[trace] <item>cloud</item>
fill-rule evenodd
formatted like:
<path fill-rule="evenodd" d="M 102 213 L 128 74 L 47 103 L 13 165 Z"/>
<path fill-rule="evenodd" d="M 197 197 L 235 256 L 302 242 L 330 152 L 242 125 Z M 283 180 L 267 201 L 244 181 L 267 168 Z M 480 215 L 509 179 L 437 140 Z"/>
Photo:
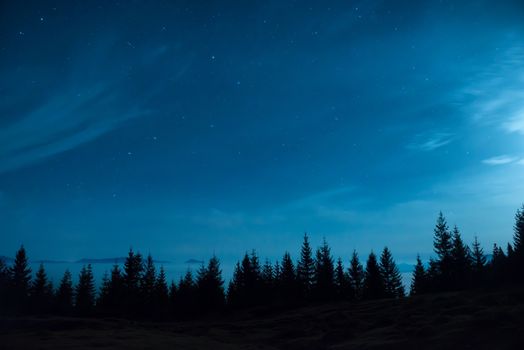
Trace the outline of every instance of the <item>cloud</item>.
<path fill-rule="evenodd" d="M 440 132 L 439 133 L 427 134 L 420 134 L 416 136 L 414 141 L 406 146 L 409 149 L 428 152 L 428 151 L 432 151 L 447 145 L 453 141 L 454 134 Z"/>
<path fill-rule="evenodd" d="M 39 161 L 54 155 L 74 148 L 82 144 L 93 140 L 118 127 L 129 120 L 147 113 L 134 107 L 124 110 L 115 108 L 114 100 L 116 96 L 112 94 L 110 85 L 84 89 L 85 93 L 73 95 L 64 91 L 57 96 L 10 125 L 0 130 L 0 173 Z"/>
<path fill-rule="evenodd" d="M 482 160 L 482 163 L 493 166 L 500 165 L 508 164 L 516 162 L 518 159 L 517 157 L 505 155 L 501 155 Z"/>
<path fill-rule="evenodd" d="M 467 113 L 472 116 L 472 121 L 476 124 L 488 126 L 495 126 L 508 133 L 517 133 L 524 134 L 524 92 L 522 88 L 524 81 L 524 47 L 516 46 L 518 47 L 512 47 L 501 54 L 496 61 L 497 63 L 490 66 L 485 69 L 469 83 L 468 87 L 463 90 L 463 96 L 471 100 L 466 104 Z"/>
<path fill-rule="evenodd" d="M 141 55 L 129 56 L 130 63 L 135 63 L 137 67 L 134 72 L 132 85 L 126 72 L 114 67 L 115 63 L 97 51 L 88 57 L 80 55 L 74 61 L 68 75 L 61 80 L 59 85 L 50 87 L 50 97 L 46 100 L 24 114 L 11 119 L 10 123 L 0 124 L 0 174 L 36 163 L 94 140 L 113 131 L 133 119 L 152 114 L 148 103 L 157 95 L 163 91 L 170 82 L 162 79 L 151 89 L 150 82 L 154 77 L 154 69 L 163 59 L 169 47 L 162 46 L 151 52 L 146 50 Z M 0 115 L 12 110 L 24 100 L 24 92 L 12 92 L 0 105 Z M 168 73 L 178 79 L 190 66 L 182 63 L 175 68 L 162 71 L 162 75 Z M 119 43 L 115 38 L 99 44 L 101 53 Z"/>

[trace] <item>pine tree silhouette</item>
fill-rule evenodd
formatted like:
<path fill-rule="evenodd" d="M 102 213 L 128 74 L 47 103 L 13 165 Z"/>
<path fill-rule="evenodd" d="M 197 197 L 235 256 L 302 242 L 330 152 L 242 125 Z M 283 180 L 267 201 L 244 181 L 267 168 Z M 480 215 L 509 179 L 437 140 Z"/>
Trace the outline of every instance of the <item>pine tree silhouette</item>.
<path fill-rule="evenodd" d="M 261 289 L 262 301 L 264 304 L 268 304 L 272 303 L 274 296 L 275 280 L 275 276 L 273 266 L 267 258 L 261 270 L 261 283 L 262 281 Z"/>
<path fill-rule="evenodd" d="M 191 270 L 189 268 L 186 273 L 180 280 L 177 291 L 177 296 L 175 306 L 175 312 L 182 317 L 189 317 L 194 316 L 198 309 L 196 302 L 197 301 L 196 294 L 196 287 Z"/>
<path fill-rule="evenodd" d="M 124 263 L 123 280 L 123 311 L 128 314 L 136 314 L 140 312 L 139 301 L 140 301 L 141 281 L 144 268 L 141 253 L 136 253 L 131 248 Z"/>
<path fill-rule="evenodd" d="M 10 281 L 9 282 L 9 290 L 8 292 L 10 301 L 8 306 L 16 313 L 24 312 L 27 311 L 31 276 L 31 270 L 28 264 L 28 260 L 26 254 L 23 244 L 18 251 L 17 251 L 13 265 L 9 270 Z"/>
<path fill-rule="evenodd" d="M 309 238 L 306 232 L 304 236 L 300 254 L 300 258 L 297 264 L 297 279 L 300 284 L 301 291 L 303 292 L 303 297 L 307 299 L 310 297 L 313 284 L 314 280 L 315 266 L 315 262 L 313 258 L 313 254 L 312 249 L 309 242 Z"/>
<path fill-rule="evenodd" d="M 472 266 L 472 270 L 473 284 L 477 286 L 484 282 L 484 274 L 487 260 L 483 250 L 478 240 L 477 236 L 475 236 L 474 241 L 472 245 L 472 254 L 471 252 L 472 257 L 471 262 Z"/>
<path fill-rule="evenodd" d="M 347 299 L 349 296 L 349 279 L 347 274 L 345 273 L 343 264 L 341 259 L 339 256 L 335 269 L 335 282 L 337 298 L 340 299 Z"/>
<path fill-rule="evenodd" d="M 384 296 L 390 298 L 397 298 L 405 296 L 405 292 L 404 288 L 402 284 L 402 280 L 401 275 L 398 269 L 390 251 L 386 246 L 381 255 L 380 259 L 380 263 L 379 267 L 384 287 Z"/>
<path fill-rule="evenodd" d="M 289 253 L 285 252 L 283 256 L 280 271 L 279 278 L 277 282 L 278 286 L 279 297 L 282 302 L 289 304 L 297 301 L 296 299 L 299 294 L 298 285 L 295 268 L 293 262 Z"/>
<path fill-rule="evenodd" d="M 76 295 L 75 307 L 76 311 L 79 315 L 87 315 L 93 312 L 95 301 L 95 290 L 94 279 L 91 266 L 89 263 L 87 266 L 83 266 L 80 272 L 79 281 L 76 287 L 75 295 Z"/>
<path fill-rule="evenodd" d="M 163 318 L 166 317 L 169 310 L 169 290 L 167 284 L 166 276 L 165 271 L 163 266 L 161 266 L 156 280 L 154 290 L 155 288 L 154 295 L 155 295 L 154 300 L 154 306 L 155 316 Z"/>
<path fill-rule="evenodd" d="M 114 264 L 109 276 L 105 275 L 102 284 L 99 298 L 97 304 L 99 310 L 103 313 L 114 315 L 119 315 L 123 312 L 124 292 L 124 283 L 122 273 L 119 266 Z"/>
<path fill-rule="evenodd" d="M 471 274 L 472 267 L 471 266 L 471 261 L 472 259 L 470 250 L 468 246 L 464 244 L 458 228 L 455 224 L 452 235 L 452 243 L 451 258 L 452 264 L 451 269 L 451 273 L 453 277 L 452 286 L 455 289 L 463 289 L 469 285 L 469 278 Z"/>
<path fill-rule="evenodd" d="M 172 280 L 171 283 L 169 287 L 169 309 L 172 316 L 176 316 L 177 310 L 178 290 L 176 283 Z"/>
<path fill-rule="evenodd" d="M 517 256 L 521 259 L 524 252 L 524 203 L 521 208 L 516 211 L 515 218 L 514 230 L 513 243 L 513 248 Z"/>
<path fill-rule="evenodd" d="M 498 285 L 505 283 L 506 275 L 507 262 L 507 258 L 503 251 L 501 247 L 496 244 L 493 245 L 492 259 L 489 265 L 490 265 L 491 275 L 491 279 Z"/>
<path fill-rule="evenodd" d="M 224 284 L 222 277 L 222 273 L 219 260 L 214 254 L 206 267 L 202 266 L 198 272 L 197 281 L 196 283 L 197 287 L 200 307 L 202 312 L 207 312 L 222 309 L 225 301 Z"/>
<path fill-rule="evenodd" d="M 151 314 L 153 310 L 154 306 L 155 290 L 156 274 L 156 270 L 152 256 L 149 253 L 144 264 L 144 269 L 140 279 L 140 303 L 142 308 L 143 308 L 142 312 L 145 314 Z"/>
<path fill-rule="evenodd" d="M 443 214 L 440 211 L 434 230 L 434 250 L 438 258 L 437 262 L 438 264 L 438 276 L 434 282 L 436 287 L 442 290 L 449 290 L 451 285 L 452 263 L 452 250 L 453 246 L 452 237 Z"/>
<path fill-rule="evenodd" d="M 369 255 L 366 266 L 364 278 L 363 299 L 375 299 L 384 297 L 385 293 L 384 287 L 384 283 L 377 260 L 376 256 L 372 251 Z"/>
<path fill-rule="evenodd" d="M 66 270 L 61 280 L 56 293 L 56 309 L 59 314 L 67 315 L 72 313 L 73 309 L 74 291 L 72 279 L 72 275 L 70 271 Z"/>
<path fill-rule="evenodd" d="M 335 295 L 334 274 L 334 262 L 331 255 L 331 251 L 325 239 L 324 239 L 322 244 L 316 251 L 315 267 L 314 294 L 315 298 L 319 300 L 328 300 L 333 299 Z"/>
<path fill-rule="evenodd" d="M 354 250 L 351 258 L 350 265 L 348 270 L 349 288 L 349 295 L 350 299 L 359 299 L 362 297 L 364 276 L 364 271 L 362 266 L 359 260 L 358 253 Z"/>
<path fill-rule="evenodd" d="M 31 301 L 31 308 L 33 312 L 40 313 L 45 313 L 50 312 L 52 307 L 53 293 L 53 287 L 51 282 L 48 278 L 43 264 L 40 264 L 31 287 L 30 293 Z"/>
<path fill-rule="evenodd" d="M 8 307 L 7 302 L 8 304 L 8 296 L 7 291 L 8 293 L 9 277 L 9 271 L 3 259 L 1 257 L 0 259 L 0 315 L 2 315 L 6 314 Z"/>
<path fill-rule="evenodd" d="M 428 277 L 422 262 L 419 255 L 417 253 L 417 258 L 416 263 L 413 274 L 412 279 L 410 291 L 410 295 L 418 295 L 426 293 L 428 291 L 427 286 L 428 288 L 428 280 L 427 282 Z"/>

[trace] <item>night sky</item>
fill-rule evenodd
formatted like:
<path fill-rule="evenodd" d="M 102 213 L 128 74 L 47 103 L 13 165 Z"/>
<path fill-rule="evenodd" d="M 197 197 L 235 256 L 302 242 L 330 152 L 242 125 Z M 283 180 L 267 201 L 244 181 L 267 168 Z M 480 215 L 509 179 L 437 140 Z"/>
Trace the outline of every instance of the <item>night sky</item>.
<path fill-rule="evenodd" d="M 254 247 L 262 257 L 277 258 L 287 249 L 296 257 L 304 232 L 308 232 L 315 247 L 325 236 L 335 255 L 347 259 L 354 247 L 363 255 L 389 245 L 398 261 L 413 261 L 417 252 L 428 258 L 432 250 L 432 231 L 439 210 L 443 211 L 451 225 L 457 224 L 469 243 L 476 233 L 488 252 L 494 242 L 504 244 L 511 239 L 514 213 L 524 200 L 524 8 L 522 1 L 235 1 L 1 1 L 0 15 L 0 255 L 12 256 L 22 243 L 33 259 L 70 259 L 121 256 L 131 247 L 164 260 L 207 259 L 214 251 L 227 265 Z"/>

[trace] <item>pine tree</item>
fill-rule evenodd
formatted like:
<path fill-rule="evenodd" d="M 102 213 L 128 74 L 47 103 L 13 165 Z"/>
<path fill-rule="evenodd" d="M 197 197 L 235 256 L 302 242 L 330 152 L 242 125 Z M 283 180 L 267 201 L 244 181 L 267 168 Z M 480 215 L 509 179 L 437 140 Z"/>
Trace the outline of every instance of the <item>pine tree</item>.
<path fill-rule="evenodd" d="M 178 289 L 176 283 L 172 280 L 171 283 L 169 287 L 169 308 L 171 312 L 172 315 L 176 315 L 177 311 L 176 307 L 177 305 L 178 293 Z"/>
<path fill-rule="evenodd" d="M 202 266 L 198 273 L 197 280 L 197 287 L 199 298 L 199 304 L 201 307 L 202 311 L 207 312 L 220 309 L 224 306 L 225 293 L 224 292 L 224 282 L 222 278 L 222 273 L 219 260 L 214 254 L 206 267 Z"/>
<path fill-rule="evenodd" d="M 141 253 L 136 253 L 131 248 L 124 263 L 123 280 L 123 295 L 122 308 L 125 313 L 130 314 L 136 314 L 140 311 L 137 305 L 139 305 L 141 286 L 141 281 L 144 268 Z"/>
<path fill-rule="evenodd" d="M 89 263 L 87 266 L 83 266 L 80 273 L 78 285 L 76 287 L 76 299 L 75 306 L 77 313 L 81 315 L 85 315 L 90 314 L 93 310 L 95 303 L 95 290 L 94 279 L 91 266 Z"/>
<path fill-rule="evenodd" d="M 478 285 L 482 283 L 484 279 L 484 275 L 486 264 L 486 257 L 477 237 L 475 235 L 474 241 L 472 245 L 472 257 L 471 261 L 472 267 L 472 275 L 474 284 L 478 286 Z"/>
<path fill-rule="evenodd" d="M 110 279 L 108 274 L 106 270 L 103 276 L 101 285 L 97 300 L 96 301 L 96 306 L 98 311 L 103 313 L 108 311 L 108 307 L 110 295 Z"/>
<path fill-rule="evenodd" d="M 428 278 L 422 262 L 419 255 L 417 253 L 417 261 L 414 270 L 412 278 L 411 286 L 410 291 L 410 295 L 418 295 L 423 294 L 427 292 L 427 282 L 428 284 L 427 278 Z"/>
<path fill-rule="evenodd" d="M 175 305 L 176 313 L 183 317 L 186 317 L 194 314 L 197 309 L 196 300 L 196 287 L 191 270 L 189 268 L 186 273 L 180 280 L 177 291 L 177 296 Z"/>
<path fill-rule="evenodd" d="M 519 259 L 523 259 L 524 253 L 524 203 L 522 208 L 517 210 L 515 217 L 514 231 L 513 242 L 513 248 L 516 254 Z M 522 260 L 519 262 L 522 263 Z"/>
<path fill-rule="evenodd" d="M 97 306 L 100 311 L 107 314 L 118 315 L 123 312 L 124 283 L 122 274 L 119 265 L 114 264 L 109 276 L 107 276 L 107 272 L 104 276 L 98 301 Z"/>
<path fill-rule="evenodd" d="M 340 257 L 337 259 L 337 263 L 335 269 L 335 284 L 337 293 L 337 297 L 340 299 L 344 299 L 348 298 L 349 288 L 348 276 L 347 275 L 344 270 L 342 260 Z"/>
<path fill-rule="evenodd" d="M 439 277 L 437 282 L 442 290 L 448 290 L 451 283 L 452 257 L 452 250 L 453 246 L 452 237 L 442 212 L 440 211 L 434 231 L 434 250 L 438 257 Z"/>
<path fill-rule="evenodd" d="M 349 283 L 350 293 L 350 299 L 359 299 L 362 297 L 364 276 L 364 272 L 363 267 L 360 262 L 356 250 L 354 250 L 351 258 L 350 265 L 348 272 Z"/>
<path fill-rule="evenodd" d="M 154 303 L 155 307 L 156 315 L 164 316 L 169 308 L 169 292 L 166 279 L 165 270 L 161 265 L 157 278 L 155 282 L 155 290 L 154 295 L 155 293 Z"/>
<path fill-rule="evenodd" d="M 37 313 L 45 313 L 51 311 L 53 294 L 53 288 L 51 283 L 48 278 L 44 268 L 43 264 L 40 264 L 39 268 L 35 276 L 35 279 L 32 284 L 30 293 L 32 310 Z"/>
<path fill-rule="evenodd" d="M 314 280 L 315 264 L 313 257 L 312 249 L 310 245 L 309 240 L 307 233 L 305 233 L 301 249 L 300 258 L 297 265 L 297 279 L 300 284 L 300 287 L 304 297 L 307 298 L 310 296 Z"/>
<path fill-rule="evenodd" d="M 402 280 L 401 275 L 395 263 L 391 253 L 389 249 L 385 247 L 381 255 L 380 260 L 380 264 L 379 266 L 384 288 L 384 296 L 388 298 L 396 298 L 403 297 L 405 294 L 404 288 L 402 284 Z"/>
<path fill-rule="evenodd" d="M 261 290 L 262 300 L 265 304 L 272 302 L 274 294 L 275 278 L 273 266 L 270 261 L 266 259 L 261 271 L 261 276 L 262 286 Z"/>
<path fill-rule="evenodd" d="M 227 294 L 227 304 L 232 307 L 237 307 L 243 304 L 242 296 L 243 290 L 244 280 L 242 270 L 239 262 L 237 262 L 234 269 L 233 276 L 228 285 Z"/>
<path fill-rule="evenodd" d="M 28 261 L 24 247 L 22 245 L 18 251 L 17 251 L 13 265 L 9 270 L 10 281 L 9 282 L 9 293 L 11 302 L 8 306 L 14 309 L 15 312 L 23 312 L 27 310 L 27 305 L 29 294 L 31 275 L 31 270 L 28 264 Z"/>
<path fill-rule="evenodd" d="M 477 237 L 475 235 L 474 241 L 472 245 L 472 267 L 475 273 L 479 274 L 483 271 L 486 264 L 486 257 Z"/>
<path fill-rule="evenodd" d="M 8 308 L 8 294 L 7 294 L 9 282 L 9 271 L 7 267 L 2 258 L 0 258 L 0 315 L 1 315 L 5 314 Z"/>
<path fill-rule="evenodd" d="M 457 226 L 455 225 L 453 230 L 452 239 L 451 261 L 452 261 L 451 269 L 451 273 L 453 277 L 453 287 L 458 290 L 467 286 L 469 281 L 468 280 L 471 270 L 471 254 L 469 248 L 464 244 Z"/>
<path fill-rule="evenodd" d="M 67 315 L 71 313 L 73 309 L 74 290 L 73 285 L 71 272 L 68 270 L 66 270 L 61 280 L 58 288 L 56 294 L 56 309 L 58 313 Z"/>
<path fill-rule="evenodd" d="M 315 273 L 314 294 L 317 299 L 322 300 L 329 300 L 333 298 L 335 290 L 334 281 L 334 262 L 331 255 L 331 251 L 325 239 L 324 238 L 322 246 L 317 249 L 315 263 Z"/>
<path fill-rule="evenodd" d="M 149 253 L 146 259 L 144 269 L 140 281 L 140 295 L 142 307 L 144 308 L 143 312 L 147 314 L 151 314 L 152 312 L 155 294 L 156 270 L 152 256 Z"/>
<path fill-rule="evenodd" d="M 290 255 L 288 252 L 285 252 L 282 261 L 280 271 L 280 275 L 278 281 L 278 285 L 279 295 L 282 301 L 289 303 L 296 301 L 298 294 L 297 281 L 295 268 Z"/>
<path fill-rule="evenodd" d="M 384 289 L 384 283 L 380 271 L 376 256 L 372 251 L 370 254 L 366 263 L 365 275 L 364 275 L 363 298 L 368 299 L 375 299 L 384 297 L 385 292 Z"/>

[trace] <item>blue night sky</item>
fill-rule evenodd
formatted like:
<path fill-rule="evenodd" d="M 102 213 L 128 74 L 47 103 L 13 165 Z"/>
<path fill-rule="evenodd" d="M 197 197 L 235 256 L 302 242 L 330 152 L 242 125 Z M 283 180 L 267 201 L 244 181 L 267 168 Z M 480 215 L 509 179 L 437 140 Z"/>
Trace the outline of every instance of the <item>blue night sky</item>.
<path fill-rule="evenodd" d="M 0 10 L 0 255 L 12 256 L 22 242 L 33 259 L 69 259 L 123 256 L 130 246 L 164 260 L 207 259 L 214 251 L 227 265 L 255 247 L 262 257 L 277 258 L 287 249 L 295 258 L 306 230 L 316 247 L 325 236 L 335 255 L 347 259 L 354 247 L 363 255 L 389 245 L 398 261 L 413 261 L 417 252 L 428 258 L 432 250 L 432 230 L 439 210 L 443 211 L 451 225 L 457 224 L 469 243 L 476 233 L 488 252 L 494 242 L 504 244 L 511 239 L 514 213 L 524 200 L 524 5 L 519 1 L 275 1 L 188 1 L 3 1 Z"/>

